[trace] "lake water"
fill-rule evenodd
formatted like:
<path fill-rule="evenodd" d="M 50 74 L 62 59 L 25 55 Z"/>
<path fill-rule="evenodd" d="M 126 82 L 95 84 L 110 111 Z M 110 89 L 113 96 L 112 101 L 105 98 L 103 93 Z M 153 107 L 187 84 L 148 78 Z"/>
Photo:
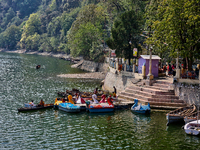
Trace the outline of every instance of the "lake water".
<path fill-rule="evenodd" d="M 47 103 L 53 103 L 59 91 L 71 90 L 72 88 L 76 88 L 82 91 L 92 91 L 101 84 L 99 80 L 81 79 L 70 79 L 57 77 L 58 74 L 69 73 L 79 73 L 84 72 L 78 69 L 71 69 L 69 62 L 56 58 L 43 56 L 19 54 L 0 53 L 0 117 L 0 149 L 20 149 L 42 149 L 82 149 L 80 150 L 89 149 L 142 149 L 158 149 L 162 150 L 171 149 L 177 150 L 190 149 L 200 149 L 200 138 L 195 136 L 190 136 L 185 134 L 184 130 L 181 129 L 182 124 L 166 126 L 167 121 L 165 116 L 166 112 L 153 111 L 149 116 L 134 114 L 129 110 L 118 110 L 113 113 L 103 114 L 93 114 L 86 112 L 82 112 L 79 114 L 70 114 L 57 110 L 51 109 L 43 111 L 39 111 L 23 113 L 18 113 L 17 108 L 21 107 L 32 100 L 38 104 L 41 98 Z M 41 67 L 38 71 L 34 67 L 40 63 Z"/>

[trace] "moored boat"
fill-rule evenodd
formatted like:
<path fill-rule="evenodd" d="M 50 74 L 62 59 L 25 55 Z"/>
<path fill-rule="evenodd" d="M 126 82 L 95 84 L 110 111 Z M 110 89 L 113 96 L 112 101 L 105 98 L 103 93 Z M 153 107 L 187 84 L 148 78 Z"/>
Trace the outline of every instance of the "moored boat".
<path fill-rule="evenodd" d="M 38 110 L 42 110 L 50 108 L 53 108 L 54 104 L 44 104 L 44 106 L 30 106 L 29 104 L 25 104 L 25 107 L 21 108 L 18 109 L 18 112 L 25 112 Z"/>
<path fill-rule="evenodd" d="M 113 112 L 114 110 L 114 105 L 113 105 L 111 96 L 111 94 L 107 100 L 107 103 L 100 103 L 98 102 L 96 94 L 93 94 L 92 97 L 93 101 L 91 104 L 91 101 L 87 101 L 86 104 L 86 110 L 93 113 L 97 113 L 108 112 Z"/>
<path fill-rule="evenodd" d="M 199 135 L 200 133 L 200 120 L 197 120 L 190 122 L 185 125 L 184 128 L 184 129 L 187 134 L 194 135 Z"/>
<path fill-rule="evenodd" d="M 66 98 L 56 98 L 54 104 L 54 109 L 58 109 L 60 103 L 68 102 L 68 99 Z"/>
<path fill-rule="evenodd" d="M 187 123 L 193 121 L 198 120 L 198 117 L 200 113 L 200 111 L 196 112 L 195 112 L 189 115 L 184 117 L 184 121 L 186 125 Z"/>
<path fill-rule="evenodd" d="M 86 110 L 87 110 L 92 113 L 98 113 L 102 112 L 100 113 L 105 112 L 113 112 L 114 110 L 114 105 L 112 104 L 110 105 L 107 103 L 91 104 L 89 104 L 91 103 L 87 101 L 86 104 Z"/>
<path fill-rule="evenodd" d="M 178 122 L 182 122 L 184 121 L 184 117 L 188 116 L 195 112 L 196 110 L 197 112 L 197 109 L 195 105 L 193 103 L 192 105 L 184 107 L 179 108 L 175 110 L 171 111 L 170 112 L 166 114 L 166 117 L 168 121 L 167 125 L 170 125 L 168 124 Z"/>
<path fill-rule="evenodd" d="M 59 106 L 59 110 L 60 110 L 71 113 L 75 113 L 80 112 L 81 108 L 80 110 L 80 106 L 69 103 L 60 103 Z"/>
<path fill-rule="evenodd" d="M 135 104 L 131 107 L 131 111 L 134 112 L 144 114 L 150 114 L 151 110 L 149 102 L 147 105 L 145 105 L 139 104 L 138 106 L 138 100 L 136 99 L 134 100 Z"/>

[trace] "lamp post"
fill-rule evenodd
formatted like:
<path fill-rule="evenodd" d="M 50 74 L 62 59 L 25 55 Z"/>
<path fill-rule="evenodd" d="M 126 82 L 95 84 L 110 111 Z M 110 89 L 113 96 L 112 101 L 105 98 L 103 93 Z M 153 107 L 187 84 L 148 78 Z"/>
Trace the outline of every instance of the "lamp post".
<path fill-rule="evenodd" d="M 154 76 L 152 74 L 152 47 L 150 47 L 150 51 L 149 49 L 150 53 L 149 66 L 149 74 L 147 75 L 147 79 L 152 80 L 153 80 Z"/>
<path fill-rule="evenodd" d="M 154 76 L 152 74 L 152 48 L 150 45 L 150 49 L 149 49 L 148 49 L 150 54 L 148 55 L 150 56 L 149 63 L 149 74 L 147 75 L 147 79 L 151 80 L 149 81 L 153 80 Z M 149 29 L 149 34 L 148 38 L 150 38 L 151 27 L 152 26 L 148 26 L 148 27 L 150 30 Z M 151 85 L 151 82 L 148 83 Z M 148 47 L 149 48 L 149 44 Z"/>

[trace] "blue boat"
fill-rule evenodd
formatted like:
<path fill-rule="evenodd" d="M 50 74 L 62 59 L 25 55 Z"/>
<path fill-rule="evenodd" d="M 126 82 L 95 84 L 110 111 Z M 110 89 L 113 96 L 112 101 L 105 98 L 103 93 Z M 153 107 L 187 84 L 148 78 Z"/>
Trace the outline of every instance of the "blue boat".
<path fill-rule="evenodd" d="M 60 110 L 71 113 L 75 113 L 80 112 L 81 109 L 79 108 L 81 107 L 70 103 L 60 103 L 58 109 L 59 107 L 59 111 Z"/>
<path fill-rule="evenodd" d="M 134 100 L 135 104 L 131 107 L 131 111 L 134 112 L 144 114 L 150 114 L 151 109 L 150 108 L 150 104 L 148 103 L 147 105 L 143 105 L 139 104 L 138 106 L 138 99 L 136 99 Z"/>

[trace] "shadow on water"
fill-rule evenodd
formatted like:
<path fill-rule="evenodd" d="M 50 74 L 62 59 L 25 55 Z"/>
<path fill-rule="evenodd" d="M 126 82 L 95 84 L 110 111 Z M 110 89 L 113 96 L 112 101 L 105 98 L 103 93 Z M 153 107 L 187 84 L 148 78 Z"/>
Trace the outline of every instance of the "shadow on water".
<path fill-rule="evenodd" d="M 140 120 L 146 121 L 150 121 L 151 119 L 151 115 L 149 114 L 141 114 L 132 112 L 133 116 L 133 120 L 136 121 L 142 121 Z"/>
<path fill-rule="evenodd" d="M 53 109 L 54 108 L 49 108 L 47 109 L 35 110 L 31 110 L 19 112 L 16 114 L 22 114 L 20 113 L 25 114 L 31 113 L 29 114 L 38 113 L 43 113 L 47 111 L 52 111 Z"/>
<path fill-rule="evenodd" d="M 110 116 L 114 115 L 114 112 L 108 112 L 102 113 L 104 112 L 100 113 L 95 113 L 85 112 L 89 115 L 87 116 Z"/>

